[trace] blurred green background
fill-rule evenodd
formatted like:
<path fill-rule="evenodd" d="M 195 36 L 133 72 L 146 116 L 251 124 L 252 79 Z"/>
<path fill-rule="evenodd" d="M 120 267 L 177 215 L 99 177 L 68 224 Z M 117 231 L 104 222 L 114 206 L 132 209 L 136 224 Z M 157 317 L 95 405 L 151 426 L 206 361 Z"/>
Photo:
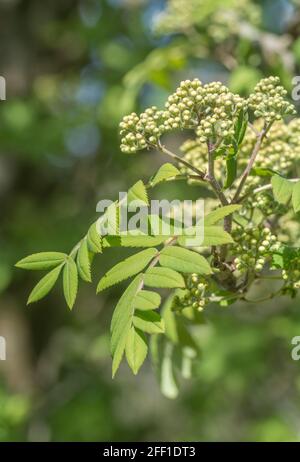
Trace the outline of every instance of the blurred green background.
<path fill-rule="evenodd" d="M 54 0 L 46 2 L 35 0 L 0 0 L 1 35 L 0 46 L 0 74 L 6 78 L 7 100 L 0 103 L 0 333 L 7 340 L 7 361 L 0 361 L 0 441 L 203 441 L 300 441 L 300 364 L 291 360 L 291 337 L 300 334 L 300 312 L 298 300 L 283 299 L 259 305 L 234 305 L 224 310 L 211 307 L 206 313 L 207 323 L 197 329 L 197 336 L 202 353 L 193 381 L 182 383 L 181 392 L 176 401 L 162 397 L 149 360 L 137 377 L 133 377 L 126 365 L 122 366 L 116 379 L 112 382 L 108 334 L 111 314 L 123 287 L 112 289 L 99 296 L 95 296 L 95 286 L 82 285 L 76 305 L 71 314 L 65 304 L 59 287 L 45 299 L 27 309 L 26 297 L 41 275 L 15 270 L 13 264 L 27 254 L 46 250 L 69 251 L 95 219 L 95 205 L 102 198 L 114 198 L 140 178 L 147 179 L 164 160 L 158 155 L 150 152 L 127 158 L 119 152 L 118 123 L 125 113 L 155 104 L 161 105 L 166 95 L 184 78 L 199 77 L 202 81 L 223 80 L 234 91 L 247 95 L 262 76 L 279 75 L 287 89 L 291 92 L 293 76 L 300 75 L 300 2 L 296 0 L 172 0 Z M 94 274 L 100 276 L 117 261 L 120 250 L 109 251 L 97 259 Z M 169 194 L 181 198 L 187 193 L 183 185 L 173 186 Z M 177 134 L 169 143 L 178 143 Z M 166 194 L 163 186 L 156 194 Z M 194 188 L 191 195 L 198 196 Z"/>

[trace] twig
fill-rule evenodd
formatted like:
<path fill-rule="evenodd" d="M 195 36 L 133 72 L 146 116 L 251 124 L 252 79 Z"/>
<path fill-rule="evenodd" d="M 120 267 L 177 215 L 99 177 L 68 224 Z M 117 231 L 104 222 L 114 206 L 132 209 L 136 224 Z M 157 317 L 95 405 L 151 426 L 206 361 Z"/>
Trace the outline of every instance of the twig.
<path fill-rule="evenodd" d="M 207 179 L 211 186 L 214 191 L 218 197 L 222 205 L 228 205 L 229 203 L 226 197 L 223 192 L 221 187 L 217 180 L 216 181 L 214 170 L 214 146 L 209 143 L 208 144 L 208 172 L 205 177 L 205 179 Z"/>
<path fill-rule="evenodd" d="M 160 143 L 159 142 L 158 146 L 161 151 L 165 154 L 174 159 L 178 162 L 184 165 L 189 169 L 195 172 L 200 178 L 204 180 L 205 178 L 205 173 L 195 167 L 191 164 L 175 154 L 169 150 L 164 146 Z"/>
<path fill-rule="evenodd" d="M 240 195 L 241 192 L 255 161 L 259 151 L 262 143 L 271 125 L 267 127 L 265 126 L 262 131 L 261 131 L 257 137 L 257 140 L 253 149 L 249 162 L 241 176 L 241 180 L 238 186 L 235 194 L 232 200 L 232 203 L 237 203 L 239 199 Z"/>

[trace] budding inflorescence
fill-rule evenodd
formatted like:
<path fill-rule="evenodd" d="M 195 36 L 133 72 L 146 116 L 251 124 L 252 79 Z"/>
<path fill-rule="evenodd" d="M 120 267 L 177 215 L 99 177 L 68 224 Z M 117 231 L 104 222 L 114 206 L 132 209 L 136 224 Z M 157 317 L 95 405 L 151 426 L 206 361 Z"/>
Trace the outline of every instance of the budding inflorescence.
<path fill-rule="evenodd" d="M 159 111 L 154 105 L 153 107 L 146 109 L 146 111 L 139 116 L 135 113 L 125 116 L 120 124 L 121 146 L 121 150 L 126 153 L 134 153 L 139 150 L 141 150 L 153 145 L 157 145 L 158 141 L 162 134 L 171 129 L 167 122 L 167 118 L 168 114 L 164 111 Z"/>
<path fill-rule="evenodd" d="M 268 169 L 272 172 L 279 172 L 283 175 L 288 176 L 293 170 L 295 161 L 300 155 L 300 119 L 294 119 L 287 124 L 283 120 L 274 122 L 268 132 L 268 136 L 264 139 L 255 161 L 255 168 L 263 170 Z M 180 148 L 184 155 L 184 159 L 200 170 L 205 170 L 207 165 L 207 146 L 197 138 L 185 141 Z M 263 127 L 264 121 L 261 119 L 254 121 L 253 128 L 248 127 L 244 138 L 239 149 L 238 160 L 238 173 L 241 173 L 247 165 L 257 139 L 254 129 L 258 133 Z M 226 165 L 221 155 L 215 159 L 215 172 L 217 177 L 221 180 L 225 177 L 225 171 Z M 245 187 L 246 191 L 252 189 L 261 183 L 261 177 L 250 175 L 247 179 Z M 258 200 L 264 202 L 268 199 L 266 195 L 262 195 Z M 183 167 L 181 170 L 183 174 L 187 174 L 187 168 Z"/>
<path fill-rule="evenodd" d="M 227 0 L 225 3 L 224 0 L 215 0 L 209 4 L 206 0 L 168 0 L 166 9 L 158 17 L 156 23 L 156 29 L 159 34 L 179 32 L 185 33 L 196 27 L 201 38 L 204 30 L 208 36 L 216 42 L 220 42 L 228 37 L 238 33 L 241 22 L 249 21 L 252 24 L 259 24 L 261 15 L 261 11 L 259 6 L 254 4 L 251 0 Z"/>
<path fill-rule="evenodd" d="M 274 122 L 276 120 L 281 120 L 283 116 L 296 114 L 294 106 L 286 100 L 287 91 L 280 85 L 280 78 L 272 76 L 261 80 L 256 86 L 253 93 L 249 96 L 249 106 L 254 112 L 255 117 L 262 117 L 267 124 Z"/>
<path fill-rule="evenodd" d="M 242 274 L 254 268 L 257 273 L 262 271 L 266 263 L 271 252 L 278 250 L 280 246 L 276 236 L 272 234 L 270 229 L 266 227 L 260 226 L 255 228 L 251 227 L 244 229 L 238 228 L 233 231 L 233 235 L 235 242 L 232 248 L 233 255 L 236 255 L 233 261 L 235 269 Z"/>
<path fill-rule="evenodd" d="M 208 289 L 209 285 L 208 281 L 198 274 L 194 273 L 186 276 L 186 289 L 184 295 L 179 295 L 174 299 L 173 304 L 173 309 L 176 310 L 179 306 L 181 310 L 188 307 L 198 311 L 202 311 L 207 303 L 209 303 L 209 298 Z"/>
<path fill-rule="evenodd" d="M 284 116 L 296 113 L 294 107 L 285 99 L 286 91 L 279 85 L 280 81 L 277 77 L 270 77 L 259 82 L 255 88 L 254 93 L 250 95 L 249 99 L 245 99 L 233 93 L 224 85 L 220 82 L 214 82 L 203 85 L 199 79 L 183 81 L 173 94 L 168 97 L 163 111 L 154 106 L 147 109 L 139 116 L 135 113 L 125 116 L 120 124 L 121 144 L 121 150 L 126 153 L 134 153 L 139 150 L 159 147 L 161 135 L 177 129 L 193 129 L 196 135 L 196 143 L 206 149 L 207 145 L 220 147 L 224 146 L 228 149 L 236 143 L 234 139 L 238 119 L 241 114 L 247 115 L 249 109 L 257 117 L 261 118 L 266 127 L 270 126 L 277 120 L 281 120 Z M 274 151 L 281 152 L 281 146 L 274 146 Z M 251 136 L 248 140 L 251 144 Z"/>

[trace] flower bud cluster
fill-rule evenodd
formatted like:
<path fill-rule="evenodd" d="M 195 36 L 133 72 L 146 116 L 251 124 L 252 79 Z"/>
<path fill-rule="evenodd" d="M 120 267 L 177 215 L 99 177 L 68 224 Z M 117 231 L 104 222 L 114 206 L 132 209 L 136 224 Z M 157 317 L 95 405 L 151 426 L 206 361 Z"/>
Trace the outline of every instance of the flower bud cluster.
<path fill-rule="evenodd" d="M 124 117 L 120 124 L 121 146 L 121 150 L 125 153 L 135 153 L 136 151 L 144 149 L 157 144 L 159 139 L 164 132 L 176 127 L 173 127 L 167 123 L 168 114 L 164 111 L 159 111 L 154 105 L 153 107 L 146 109 L 146 111 L 139 116 L 135 113 L 133 113 Z"/>
<path fill-rule="evenodd" d="M 246 100 L 230 92 L 227 87 L 219 82 L 213 82 L 204 86 L 204 96 L 201 108 L 202 113 L 205 113 L 205 117 L 202 117 L 196 133 L 199 138 L 200 142 L 204 143 L 210 140 L 217 142 L 222 138 L 227 138 L 234 135 L 234 129 L 236 120 L 241 110 L 245 110 L 247 106 Z"/>
<path fill-rule="evenodd" d="M 224 40 L 228 37 L 238 32 L 241 22 L 249 21 L 252 24 L 258 24 L 260 20 L 261 10 L 258 6 L 253 4 L 251 0 L 233 0 L 227 1 L 224 5 L 224 0 L 214 0 L 212 4 L 207 4 L 207 0 L 168 0 L 166 10 L 158 16 L 156 24 L 156 31 L 161 34 L 184 32 L 194 27 L 203 28 L 198 32 L 205 30 L 209 37 L 217 42 Z"/>
<path fill-rule="evenodd" d="M 132 153 L 145 148 L 157 145 L 161 136 L 165 133 L 174 129 L 192 128 L 196 130 L 200 142 L 205 143 L 218 141 L 234 135 L 234 125 L 237 117 L 241 110 L 246 108 L 246 101 L 238 95 L 231 93 L 226 86 L 219 82 L 215 82 L 204 85 L 197 79 L 183 81 L 174 93 L 168 97 L 164 111 L 159 111 L 155 106 L 148 109 L 139 116 L 135 113 L 125 116 L 120 124 L 121 150 L 126 153 Z"/>
<path fill-rule="evenodd" d="M 256 85 L 254 91 L 249 98 L 249 108 L 254 111 L 255 118 L 263 118 L 268 125 L 276 120 L 281 120 L 284 116 L 297 114 L 293 105 L 286 100 L 287 91 L 281 86 L 279 77 L 270 76 L 272 77 L 263 79 Z"/>
<path fill-rule="evenodd" d="M 291 171 L 298 153 L 300 153 L 300 137 L 294 135 L 294 143 L 292 143 L 290 137 L 294 130 L 293 129 L 290 124 L 286 124 L 282 121 L 273 124 L 267 136 L 264 140 L 255 161 L 255 168 L 260 169 L 269 169 L 273 171 L 278 172 L 284 175 L 288 175 Z M 239 154 L 240 166 L 243 170 L 249 161 L 250 156 L 256 141 L 255 133 L 249 128 L 248 128 Z M 257 186 L 261 183 L 261 179 L 255 176 L 249 176 L 246 185 L 246 190 Z M 263 121 L 259 120 L 254 123 L 254 128 L 259 131 L 261 130 Z M 295 142 L 299 143 L 296 146 Z"/>
<path fill-rule="evenodd" d="M 261 211 L 265 218 L 266 217 L 275 214 L 279 215 L 283 215 L 288 211 L 286 206 L 275 201 L 272 193 L 267 191 L 256 195 L 255 197 L 250 195 L 248 200 L 244 204 L 245 209 L 248 210 L 255 208 Z"/>
<path fill-rule="evenodd" d="M 282 277 L 286 284 L 293 288 L 294 289 L 300 289 L 300 266 L 299 259 L 298 259 L 293 262 L 293 261 L 290 262 L 291 266 L 290 268 L 282 270 Z"/>
<path fill-rule="evenodd" d="M 235 257 L 233 261 L 234 266 L 237 271 L 242 274 L 249 270 L 253 272 L 253 269 L 258 273 L 262 271 L 267 261 L 270 252 L 276 251 L 280 246 L 276 236 L 272 234 L 269 228 L 260 226 L 261 227 L 242 229 L 238 228 L 233 231 L 233 236 L 235 243 L 232 248 L 232 252 Z"/>
<path fill-rule="evenodd" d="M 174 305 L 182 308 L 191 307 L 199 311 L 203 311 L 204 308 L 209 301 L 207 294 L 208 283 L 204 278 L 199 275 L 195 273 L 187 276 L 186 279 L 186 285 L 187 289 L 183 296 L 178 296 L 174 301 Z"/>
<path fill-rule="evenodd" d="M 294 289 L 300 289 L 300 258 L 299 253 L 300 252 L 295 249 L 292 253 L 289 253 L 289 257 L 285 260 L 286 259 L 283 260 L 284 264 L 282 271 L 282 277 L 285 282 L 286 287 L 288 287 Z"/>
<path fill-rule="evenodd" d="M 294 118 L 289 122 L 288 127 L 288 142 L 292 148 L 292 159 L 299 159 L 300 157 L 300 118 Z"/>
<path fill-rule="evenodd" d="M 169 115 L 168 120 L 169 125 L 174 128 L 195 128 L 200 142 L 205 143 L 209 141 L 216 142 L 221 138 L 225 138 L 234 134 L 234 122 L 241 109 L 245 108 L 246 102 L 239 95 L 235 95 L 229 91 L 229 89 L 220 82 L 214 82 L 204 85 L 198 79 L 182 81 L 179 87 L 174 94 L 170 95 L 165 106 Z"/>
<path fill-rule="evenodd" d="M 264 140 L 256 158 L 255 164 L 255 168 L 260 169 L 270 169 L 286 176 L 291 174 L 296 160 L 300 157 L 300 119 L 294 119 L 287 124 L 282 121 L 275 122 L 270 129 L 267 136 Z M 198 139 L 185 141 L 181 146 L 181 150 L 184 154 L 184 159 L 199 169 L 205 171 L 207 167 L 207 146 Z M 238 155 L 238 168 L 240 173 L 244 170 L 248 162 L 257 139 L 255 132 L 249 127 L 248 127 Z M 217 157 L 215 161 L 215 168 L 216 176 L 221 179 L 225 177 L 225 163 L 222 157 Z M 256 176 L 250 175 L 247 180 L 245 187 L 245 192 L 261 184 L 262 178 Z M 263 128 L 263 121 L 260 119 L 254 122 L 254 129 L 258 132 Z M 265 211 L 269 201 L 267 196 L 263 196 L 261 204 Z M 183 174 L 187 173 L 185 166 L 182 170 Z"/>

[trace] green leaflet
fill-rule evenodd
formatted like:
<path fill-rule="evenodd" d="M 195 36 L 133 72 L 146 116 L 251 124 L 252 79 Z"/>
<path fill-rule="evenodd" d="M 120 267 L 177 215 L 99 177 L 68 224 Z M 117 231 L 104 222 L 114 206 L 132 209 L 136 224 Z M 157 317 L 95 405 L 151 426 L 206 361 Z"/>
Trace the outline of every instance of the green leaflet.
<path fill-rule="evenodd" d="M 129 323 L 125 326 L 124 331 L 121 336 L 119 341 L 116 345 L 116 347 L 113 354 L 112 367 L 112 378 L 114 378 L 117 371 L 123 358 L 124 353 L 126 345 L 127 337 L 131 324 L 131 322 L 127 322 Z"/>
<path fill-rule="evenodd" d="M 192 367 L 196 359 L 200 357 L 200 352 L 198 346 L 189 331 L 184 318 L 175 314 L 172 310 L 174 294 L 166 300 L 162 310 L 162 317 L 165 323 L 165 336 L 154 335 L 151 339 L 151 355 L 156 371 L 158 372 L 161 390 L 166 397 L 173 399 L 177 397 L 179 391 L 178 386 L 176 372 L 180 372 L 183 378 L 189 378 L 192 373 Z"/>
<path fill-rule="evenodd" d="M 140 236 L 142 235 L 133 236 L 127 235 L 129 236 L 122 236 L 121 239 L 121 245 L 127 247 L 153 247 L 162 244 L 167 238 L 168 240 L 168 236 Z"/>
<path fill-rule="evenodd" d="M 135 278 L 127 288 L 121 297 L 114 311 L 111 323 L 111 350 L 113 357 L 112 373 L 114 377 L 121 361 L 124 353 L 128 333 L 131 327 L 132 317 L 134 313 L 134 300 L 143 278 L 141 274 L 135 277 Z"/>
<path fill-rule="evenodd" d="M 119 204 L 116 200 L 107 207 L 105 212 L 101 215 L 97 221 L 97 228 L 98 232 L 101 236 L 106 235 L 119 235 Z"/>
<path fill-rule="evenodd" d="M 271 185 L 272 183 L 274 197 L 276 201 L 282 204 L 286 204 L 291 197 L 293 191 L 293 187 L 292 183 L 288 180 L 278 175 L 274 175 L 271 180 Z"/>
<path fill-rule="evenodd" d="M 163 333 L 165 328 L 164 326 L 164 322 L 161 317 L 157 312 L 153 311 L 142 311 L 136 310 L 135 314 L 133 318 L 133 322 L 134 326 L 144 332 L 151 334 L 156 334 Z"/>
<path fill-rule="evenodd" d="M 292 198 L 292 202 L 293 208 L 296 214 L 300 209 L 300 180 L 293 185 Z"/>
<path fill-rule="evenodd" d="M 174 354 L 175 346 L 164 336 L 159 335 L 155 335 L 151 337 L 151 352 L 152 358 L 158 377 L 162 394 L 166 397 L 170 399 L 174 399 L 178 396 L 179 390 L 175 371 L 173 358 Z"/>
<path fill-rule="evenodd" d="M 27 303 L 27 305 L 31 303 L 35 302 L 41 299 L 46 296 L 53 287 L 55 284 L 61 271 L 62 265 L 60 265 L 45 275 L 33 289 L 29 296 Z"/>
<path fill-rule="evenodd" d="M 111 236 L 107 236 L 103 237 L 103 247 L 138 247 L 142 248 L 145 247 L 154 247 L 163 243 L 169 236 L 155 236 L 140 234 L 136 235 L 127 235 Z"/>
<path fill-rule="evenodd" d="M 127 198 L 128 204 L 129 204 L 134 201 L 136 201 L 142 205 L 149 205 L 147 191 L 144 183 L 140 180 L 132 186 L 128 191 Z"/>
<path fill-rule="evenodd" d="M 165 331 L 166 335 L 173 343 L 190 349 L 194 351 L 194 357 L 199 353 L 199 349 L 197 345 L 186 326 L 185 320 L 182 316 L 178 316 L 172 309 L 173 305 L 174 293 L 166 301 L 163 307 L 162 312 L 162 317 L 165 323 Z"/>
<path fill-rule="evenodd" d="M 237 122 L 235 128 L 235 132 L 234 136 L 238 147 L 241 144 L 244 138 L 248 124 L 248 114 L 242 110 L 241 110 L 239 114 Z"/>
<path fill-rule="evenodd" d="M 161 297 L 158 293 L 151 291 L 145 290 L 141 290 L 137 295 L 134 302 L 134 308 L 145 311 L 148 310 L 152 310 L 158 308 L 161 302 Z"/>
<path fill-rule="evenodd" d="M 234 242 L 230 234 L 223 230 L 223 228 L 219 226 L 204 226 L 204 236 L 199 238 L 191 236 L 179 236 L 177 241 L 180 245 L 185 247 L 188 246 L 208 246 L 229 244 Z"/>
<path fill-rule="evenodd" d="M 278 268 L 287 269 L 291 266 L 293 260 L 295 259 L 299 259 L 300 257 L 300 249 L 296 247 L 291 247 L 284 245 L 282 245 L 272 256 L 272 269 Z"/>
<path fill-rule="evenodd" d="M 88 247 L 92 253 L 101 253 L 102 251 L 102 238 L 97 229 L 97 222 L 96 222 L 91 225 L 91 226 L 88 231 L 87 236 L 87 241 Z"/>
<path fill-rule="evenodd" d="M 15 264 L 15 266 L 22 269 L 33 270 L 41 270 L 53 268 L 57 266 L 62 263 L 66 259 L 67 255 L 65 253 L 57 252 L 39 252 L 41 253 L 36 253 L 26 257 L 21 260 Z"/>
<path fill-rule="evenodd" d="M 226 159 L 226 178 L 224 186 L 224 189 L 227 189 L 231 187 L 236 178 L 237 172 L 237 160 L 236 156 L 231 156 Z"/>
<path fill-rule="evenodd" d="M 100 281 L 97 287 L 97 293 L 107 288 L 140 272 L 144 269 L 147 264 L 151 261 L 158 251 L 156 249 L 150 248 L 142 251 L 128 258 L 116 265 L 110 270 L 106 273 Z"/>
<path fill-rule="evenodd" d="M 166 288 L 181 288 L 185 287 L 185 283 L 183 277 L 177 272 L 168 268 L 155 267 L 148 269 L 144 275 L 144 284 L 149 287 Z"/>
<path fill-rule="evenodd" d="M 80 276 L 84 281 L 91 282 L 91 268 L 89 254 L 88 248 L 87 241 L 86 239 L 83 239 L 80 245 L 77 256 L 77 264 L 78 272 Z"/>
<path fill-rule="evenodd" d="M 165 247 L 161 252 L 159 261 L 161 265 L 183 273 L 211 274 L 212 272 L 209 264 L 205 258 L 201 255 L 193 251 L 179 247 L 171 246 L 169 247 Z"/>
<path fill-rule="evenodd" d="M 63 276 L 63 288 L 65 299 L 69 308 L 72 309 L 76 298 L 78 287 L 78 276 L 77 267 L 74 260 L 69 256 L 64 267 Z"/>
<path fill-rule="evenodd" d="M 205 226 L 204 229 L 204 240 L 202 245 L 204 246 L 221 245 L 225 244 L 232 243 L 234 242 L 230 234 L 223 229 L 222 227 L 216 226 Z"/>
<path fill-rule="evenodd" d="M 252 168 L 250 174 L 253 175 L 263 177 L 270 177 L 274 175 L 278 174 L 278 172 L 270 168 L 257 167 L 253 167 L 255 168 Z"/>
<path fill-rule="evenodd" d="M 177 176 L 180 175 L 180 172 L 173 164 L 169 163 L 164 163 L 160 168 L 154 177 L 151 181 L 151 186 L 155 186 L 161 182 Z"/>
<path fill-rule="evenodd" d="M 145 360 L 146 356 L 147 356 L 148 348 L 145 336 L 141 331 L 132 326 L 129 331 L 127 337 L 125 349 L 126 358 L 129 365 L 133 373 L 136 375 Z"/>
<path fill-rule="evenodd" d="M 207 215 L 204 218 L 205 227 L 206 226 L 208 226 L 216 224 L 216 223 L 232 213 L 240 209 L 242 206 L 237 204 L 234 204 L 222 207 L 221 207 L 211 212 Z"/>

